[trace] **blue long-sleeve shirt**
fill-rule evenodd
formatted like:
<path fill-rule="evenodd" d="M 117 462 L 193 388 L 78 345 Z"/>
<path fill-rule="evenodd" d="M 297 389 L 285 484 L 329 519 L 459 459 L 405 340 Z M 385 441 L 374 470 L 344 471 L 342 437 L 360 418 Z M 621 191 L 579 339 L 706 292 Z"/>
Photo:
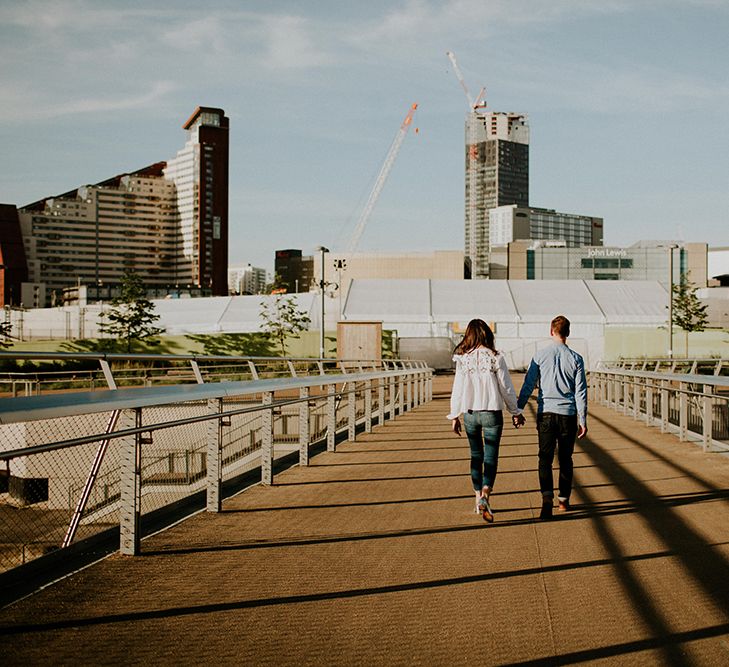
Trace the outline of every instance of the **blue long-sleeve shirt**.
<path fill-rule="evenodd" d="M 587 387 L 583 357 L 564 344 L 555 343 L 537 352 L 531 362 L 518 398 L 518 408 L 524 408 L 534 388 L 538 383 L 538 414 L 545 412 L 567 415 L 577 414 L 579 423 L 586 426 L 587 410 Z"/>

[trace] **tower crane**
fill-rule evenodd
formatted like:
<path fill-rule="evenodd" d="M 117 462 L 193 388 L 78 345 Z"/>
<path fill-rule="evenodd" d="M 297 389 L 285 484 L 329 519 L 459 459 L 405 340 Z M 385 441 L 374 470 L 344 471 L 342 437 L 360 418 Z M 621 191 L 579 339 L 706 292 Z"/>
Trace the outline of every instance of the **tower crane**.
<path fill-rule="evenodd" d="M 469 110 L 475 110 L 486 107 L 485 92 L 485 87 L 482 87 L 475 100 L 471 97 L 470 93 L 458 64 L 454 53 L 448 50 L 446 54 L 450 61 L 454 70 L 456 76 L 466 96 L 469 108 Z"/>
<path fill-rule="evenodd" d="M 413 102 L 392 143 L 362 212 L 352 235 L 346 248 L 346 252 L 349 256 L 355 252 L 367 223 L 382 190 L 391 169 L 396 159 L 402 143 L 412 122 L 413 116 L 419 104 Z"/>

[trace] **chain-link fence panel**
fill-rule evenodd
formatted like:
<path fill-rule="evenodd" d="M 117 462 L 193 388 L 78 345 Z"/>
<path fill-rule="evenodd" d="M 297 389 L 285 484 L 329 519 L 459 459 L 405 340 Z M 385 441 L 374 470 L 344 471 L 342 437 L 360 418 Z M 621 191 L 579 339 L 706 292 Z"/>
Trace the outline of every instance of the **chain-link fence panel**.
<path fill-rule="evenodd" d="M 0 570 L 8 569 L 61 546 L 77 504 L 79 493 L 87 480 L 100 443 L 91 443 L 66 449 L 19 456 L 5 462 L 0 497 Z M 83 437 L 94 433 L 103 434 L 110 422 L 111 412 L 0 425 L 0 452 L 48 444 Z M 102 520 L 96 525 L 86 525 L 82 532 L 85 537 L 108 527 L 108 521 Z"/>
<path fill-rule="evenodd" d="M 402 384 L 383 377 L 359 382 L 355 374 L 337 384 L 298 384 L 292 373 L 325 374 L 338 363 L 306 360 L 264 360 L 263 369 L 248 363 L 193 368 L 196 381 L 217 371 L 249 381 L 263 372 L 275 377 L 285 373 L 288 381 L 275 394 L 249 393 L 229 396 L 224 383 L 217 397 L 154 405 L 130 406 L 129 392 L 102 397 L 100 407 L 121 400 L 121 408 L 90 414 L 58 417 L 0 425 L 0 453 L 14 452 L 1 463 L 0 477 L 0 573 L 57 549 L 122 525 L 122 543 L 130 511 L 142 516 L 170 507 L 207 489 L 209 503 L 217 474 L 220 481 L 229 481 L 256 468 L 270 472 L 269 452 L 274 460 L 298 452 L 305 465 L 310 444 L 326 440 L 328 448 L 334 442 L 330 424 L 334 405 L 335 433 L 352 432 L 352 417 L 359 426 L 378 411 L 400 406 L 393 392 Z M 170 377 L 171 364 L 141 378 L 141 385 Z M 73 403 L 66 398 L 56 404 L 56 413 Z M 147 394 L 140 392 L 139 396 L 167 397 L 170 391 Z M 30 446 L 43 451 L 19 453 Z M 54 402 L 43 399 L 43 412 Z M 203 395 L 210 396 L 210 384 L 206 384 Z M 130 510 L 130 497 L 138 504 Z M 6 414 L 18 414 L 10 406 Z M 273 401 L 267 408 L 263 401 Z"/>

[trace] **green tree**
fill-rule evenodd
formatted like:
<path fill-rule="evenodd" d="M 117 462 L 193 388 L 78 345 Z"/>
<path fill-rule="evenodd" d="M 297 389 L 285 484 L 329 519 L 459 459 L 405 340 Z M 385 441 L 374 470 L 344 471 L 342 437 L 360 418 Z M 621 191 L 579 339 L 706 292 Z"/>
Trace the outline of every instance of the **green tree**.
<path fill-rule="evenodd" d="M 706 313 L 708 306 L 700 301 L 696 293 L 697 289 L 690 281 L 687 274 L 682 274 L 678 284 L 673 285 L 673 323 L 686 332 L 703 331 L 708 323 L 708 318 Z"/>
<path fill-rule="evenodd" d="M 263 331 L 276 340 L 280 346 L 281 356 L 286 356 L 286 338 L 297 338 L 302 331 L 308 330 L 311 321 L 305 311 L 298 310 L 296 299 L 292 296 L 277 294 L 274 300 L 261 301 L 260 317 L 263 321 Z"/>
<path fill-rule="evenodd" d="M 151 342 L 153 337 L 165 330 L 152 325 L 160 318 L 154 311 L 154 304 L 146 298 L 146 293 L 142 280 L 139 275 L 132 271 L 128 271 L 123 275 L 120 285 L 120 295 L 111 301 L 111 309 L 102 314 L 102 320 L 100 324 L 101 331 L 112 336 L 125 343 L 127 353 L 131 352 L 134 341 L 147 339 Z"/>
<path fill-rule="evenodd" d="M 12 338 L 11 334 L 12 328 L 12 324 L 10 321 L 0 322 L 0 348 L 6 348 L 12 346 Z"/>

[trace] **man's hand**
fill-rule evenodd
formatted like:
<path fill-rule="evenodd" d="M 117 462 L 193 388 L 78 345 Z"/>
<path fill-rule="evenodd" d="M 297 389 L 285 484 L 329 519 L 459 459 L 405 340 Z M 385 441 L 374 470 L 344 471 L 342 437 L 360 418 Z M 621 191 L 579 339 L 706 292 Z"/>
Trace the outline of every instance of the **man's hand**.
<path fill-rule="evenodd" d="M 519 414 L 517 415 L 513 415 L 512 418 L 512 422 L 514 426 L 514 427 L 518 428 L 522 426 L 526 423 L 526 420 L 523 414 Z"/>
<path fill-rule="evenodd" d="M 461 426 L 460 419 L 457 418 L 452 420 L 452 429 L 454 433 L 460 437 L 461 433 Z"/>
<path fill-rule="evenodd" d="M 577 437 L 578 439 L 582 439 L 586 435 L 588 430 L 586 425 L 582 424 L 580 424 L 578 428 Z"/>

